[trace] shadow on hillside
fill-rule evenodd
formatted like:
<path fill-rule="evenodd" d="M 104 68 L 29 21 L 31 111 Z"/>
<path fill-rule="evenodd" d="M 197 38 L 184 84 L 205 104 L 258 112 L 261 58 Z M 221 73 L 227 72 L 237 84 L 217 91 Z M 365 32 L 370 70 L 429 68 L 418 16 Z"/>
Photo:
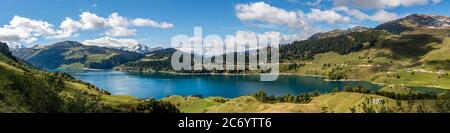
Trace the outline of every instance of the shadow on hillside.
<path fill-rule="evenodd" d="M 432 66 L 436 69 L 438 70 L 442 69 L 446 70 L 450 70 L 450 60 L 433 60 L 435 61 L 430 61 L 426 63 Z"/>
<path fill-rule="evenodd" d="M 403 58 L 407 58 L 418 59 L 430 51 L 433 50 L 432 46 L 431 46 L 427 44 L 434 43 L 441 43 L 444 41 L 443 40 L 437 37 L 431 35 L 423 34 L 412 34 L 408 35 L 404 35 L 401 37 L 397 39 L 388 40 L 380 47 L 389 49 L 396 54 L 391 55 L 385 54 L 378 54 L 377 57 L 385 57 L 390 58 L 396 60 Z"/>

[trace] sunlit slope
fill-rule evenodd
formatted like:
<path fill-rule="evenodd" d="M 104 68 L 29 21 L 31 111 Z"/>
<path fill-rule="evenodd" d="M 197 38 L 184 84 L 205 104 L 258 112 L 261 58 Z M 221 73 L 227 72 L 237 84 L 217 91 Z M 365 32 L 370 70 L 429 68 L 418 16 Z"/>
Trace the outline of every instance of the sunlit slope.
<path fill-rule="evenodd" d="M 61 73 L 56 73 L 48 72 L 35 68 L 28 64 L 12 56 L 10 52 L 6 50 L 1 50 L 0 55 L 0 112 L 110 112 L 116 105 L 123 104 L 134 104 L 138 102 L 137 98 L 121 96 L 112 96 L 107 92 L 99 89 L 93 85 L 75 79 L 68 75 Z M 3 49 L 7 49 L 6 44 L 2 43 L 0 44 Z"/>

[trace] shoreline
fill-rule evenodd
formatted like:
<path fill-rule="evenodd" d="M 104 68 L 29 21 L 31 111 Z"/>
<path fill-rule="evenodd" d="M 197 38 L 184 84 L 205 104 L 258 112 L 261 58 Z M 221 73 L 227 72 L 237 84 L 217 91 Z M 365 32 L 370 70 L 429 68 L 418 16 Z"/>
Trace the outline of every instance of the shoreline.
<path fill-rule="evenodd" d="M 126 71 L 111 69 L 94 69 L 89 68 L 85 69 L 81 69 L 81 70 L 86 71 L 107 71 L 105 70 L 121 72 L 140 73 L 144 74 L 159 73 L 165 74 L 182 75 L 221 75 L 228 76 L 226 75 L 235 76 L 256 76 L 261 74 L 259 73 L 183 73 L 167 71 Z M 296 76 L 315 77 L 324 78 L 323 80 L 327 82 L 369 82 L 369 83 L 378 85 L 382 86 L 386 86 L 386 83 L 382 83 L 361 79 L 343 79 L 335 80 L 327 79 L 327 76 L 321 75 L 308 74 L 294 73 L 279 73 L 279 75 L 286 75 L 291 76 L 289 75 Z M 450 90 L 450 88 L 447 88 L 439 86 L 429 86 L 405 85 L 405 87 L 413 87 L 411 88 L 420 87 L 445 90 Z"/>

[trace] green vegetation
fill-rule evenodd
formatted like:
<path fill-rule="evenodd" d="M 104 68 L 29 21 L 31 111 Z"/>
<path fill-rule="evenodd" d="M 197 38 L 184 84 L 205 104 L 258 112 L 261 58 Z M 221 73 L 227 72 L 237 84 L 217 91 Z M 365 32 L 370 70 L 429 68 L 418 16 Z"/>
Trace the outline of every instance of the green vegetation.
<path fill-rule="evenodd" d="M 123 112 L 132 113 L 180 113 L 180 110 L 171 104 L 167 102 L 163 102 L 154 100 L 147 100 L 149 101 L 145 101 L 133 106 L 125 106 L 123 107 L 128 109 Z"/>
<path fill-rule="evenodd" d="M 285 73 L 326 76 L 328 80 L 363 80 L 386 85 L 380 91 L 372 91 L 362 87 L 346 87 L 341 90 L 337 89 L 332 93 L 322 95 L 309 93 L 297 95 L 277 96 L 268 96 L 263 92 L 231 99 L 216 97 L 207 98 L 172 96 L 164 98 L 159 101 L 153 100 L 141 100 L 127 96 L 113 96 L 88 83 L 81 82 L 63 73 L 51 73 L 36 69 L 13 57 L 6 46 L 0 46 L 0 93 L 0 112 L 134 112 L 138 113 L 157 112 L 163 113 L 172 112 L 360 112 L 364 113 L 393 112 L 449 112 L 449 105 L 450 91 L 445 90 L 441 94 L 420 92 L 407 86 L 432 87 L 446 89 L 450 89 L 450 53 L 450 34 L 449 29 L 441 28 L 423 28 L 430 26 L 434 26 L 432 22 L 438 17 L 414 14 L 405 18 L 383 24 L 374 29 L 366 29 L 358 32 L 336 31 L 332 34 L 322 33 L 314 38 L 280 46 L 279 50 L 281 55 L 280 72 Z M 175 72 L 170 65 L 171 55 L 177 50 L 169 48 L 152 52 L 145 55 L 100 47 L 84 46 L 77 42 L 67 41 L 42 48 L 33 48 L 14 51 L 14 55 L 38 67 L 45 68 L 83 68 L 112 69 L 123 71 L 153 72 L 158 71 Z M 186 73 L 261 73 L 265 71 L 221 71 L 217 70 L 209 71 L 200 71 L 189 70 L 177 72 Z"/>
<path fill-rule="evenodd" d="M 255 98 L 251 96 L 241 96 L 243 97 L 234 98 L 229 100 L 229 101 L 222 104 L 209 107 L 202 110 L 201 112 L 212 113 L 284 113 L 291 113 L 312 112 L 321 112 L 321 107 L 313 104 L 306 104 L 284 103 L 263 103 L 259 101 Z"/>
<path fill-rule="evenodd" d="M 330 37 L 317 40 L 311 40 L 297 41 L 291 44 L 281 46 L 280 51 L 281 55 L 281 59 L 284 60 L 312 59 L 314 55 L 322 53 L 330 52 L 331 51 L 336 52 L 340 54 L 349 54 L 347 53 L 358 51 L 362 49 L 366 49 L 370 47 L 382 44 L 382 39 L 391 34 L 384 31 L 368 30 L 363 32 L 355 32 L 344 35 L 342 35 L 335 37 Z"/>
<path fill-rule="evenodd" d="M 333 112 L 345 113 L 359 112 L 357 113 L 391 112 L 450 112 L 448 105 L 450 105 L 447 98 L 437 97 L 431 94 L 415 92 L 411 94 L 411 91 L 406 94 L 402 94 L 394 92 L 372 91 L 360 86 L 355 86 L 353 87 L 346 87 L 342 90 L 336 89 L 333 92 L 325 94 L 315 93 L 307 93 L 296 96 L 289 95 L 276 97 L 274 96 L 269 96 L 264 92 L 261 91 L 249 96 L 244 96 L 231 99 L 227 99 L 218 97 L 208 97 L 206 98 L 192 97 L 172 96 L 161 99 L 161 101 L 170 103 L 180 109 L 181 112 L 197 113 L 200 112 L 215 113 L 219 112 L 224 113 L 240 113 L 244 112 L 251 113 L 273 113 L 288 112 L 292 113 L 296 112 L 335 113 Z"/>
<path fill-rule="evenodd" d="M 207 108 L 212 106 L 221 104 L 229 100 L 224 98 L 218 97 L 210 97 L 206 98 L 192 97 L 172 96 L 161 99 L 160 101 L 167 102 L 168 102 L 176 106 L 182 112 L 188 113 L 201 112 L 202 109 Z"/>
<path fill-rule="evenodd" d="M 267 96 L 265 92 L 261 91 L 260 92 L 253 94 L 250 95 L 255 98 L 259 101 L 265 103 L 303 103 L 308 103 L 313 99 L 311 98 L 319 95 L 319 93 L 306 93 L 300 94 L 297 96 L 288 95 L 284 96 L 278 96 L 276 97 L 272 95 L 268 96 Z"/>
<path fill-rule="evenodd" d="M 69 75 L 62 73 L 47 72 L 33 67 L 11 55 L 6 44 L 0 42 L 0 73 L 2 73 L 0 76 L 0 112 L 28 112 L 51 113 L 59 112 L 70 113 L 123 112 L 166 113 L 174 113 L 179 112 L 175 107 L 170 104 L 154 100 L 144 101 L 128 96 L 111 96 L 109 92 L 101 90 L 95 86 L 91 84 L 77 80 Z"/>

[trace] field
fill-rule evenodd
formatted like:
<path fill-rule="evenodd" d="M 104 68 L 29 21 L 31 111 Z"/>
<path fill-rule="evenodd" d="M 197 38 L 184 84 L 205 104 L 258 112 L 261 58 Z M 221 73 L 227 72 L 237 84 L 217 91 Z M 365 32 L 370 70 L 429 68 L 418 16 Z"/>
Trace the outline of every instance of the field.
<path fill-rule="evenodd" d="M 365 94 L 345 92 L 340 92 L 336 93 L 331 93 L 318 96 L 313 98 L 311 102 L 307 104 L 283 103 L 263 103 L 250 96 L 243 96 L 231 99 L 224 103 L 220 103 L 209 100 L 211 98 L 199 98 L 175 96 L 162 99 L 162 100 L 176 105 L 182 112 L 195 113 L 320 113 L 324 112 L 331 113 L 352 113 L 351 108 L 355 108 L 355 112 L 363 112 L 361 105 L 366 104 L 368 99 L 383 99 L 384 104 L 376 105 L 371 105 L 376 110 L 380 110 L 385 107 L 390 108 L 394 108 L 396 109 L 400 107 L 404 108 L 408 108 L 408 101 L 399 101 L 402 106 L 397 106 L 397 101 L 393 99 L 381 96 L 369 94 Z M 429 110 L 433 110 L 434 100 L 417 100 L 412 107 L 412 111 L 421 106 Z"/>
<path fill-rule="evenodd" d="M 108 104 L 114 106 L 126 104 L 136 104 L 140 102 L 139 99 L 136 98 L 131 96 L 119 95 L 107 95 L 100 93 L 100 91 L 90 88 L 89 87 L 89 86 L 79 83 L 73 82 L 66 82 L 66 86 L 74 90 L 78 90 L 82 92 L 87 92 L 87 94 L 91 95 L 100 96 L 101 100 L 99 100 L 103 103 Z"/>
<path fill-rule="evenodd" d="M 405 33 L 400 36 L 393 35 L 387 38 L 383 44 L 372 48 L 350 53 L 345 55 L 341 55 L 335 52 L 329 52 L 315 55 L 312 60 L 288 60 L 281 64 L 280 70 L 284 73 L 290 73 L 312 75 L 318 75 L 325 76 L 333 80 L 363 80 L 388 85 L 416 86 L 440 88 L 443 89 L 450 89 L 450 77 L 448 73 L 450 70 L 450 55 L 448 51 L 450 50 L 450 38 L 441 32 L 436 32 L 426 33 L 415 31 L 416 32 Z M 301 66 L 296 68 L 287 68 L 291 64 L 301 64 Z"/>

